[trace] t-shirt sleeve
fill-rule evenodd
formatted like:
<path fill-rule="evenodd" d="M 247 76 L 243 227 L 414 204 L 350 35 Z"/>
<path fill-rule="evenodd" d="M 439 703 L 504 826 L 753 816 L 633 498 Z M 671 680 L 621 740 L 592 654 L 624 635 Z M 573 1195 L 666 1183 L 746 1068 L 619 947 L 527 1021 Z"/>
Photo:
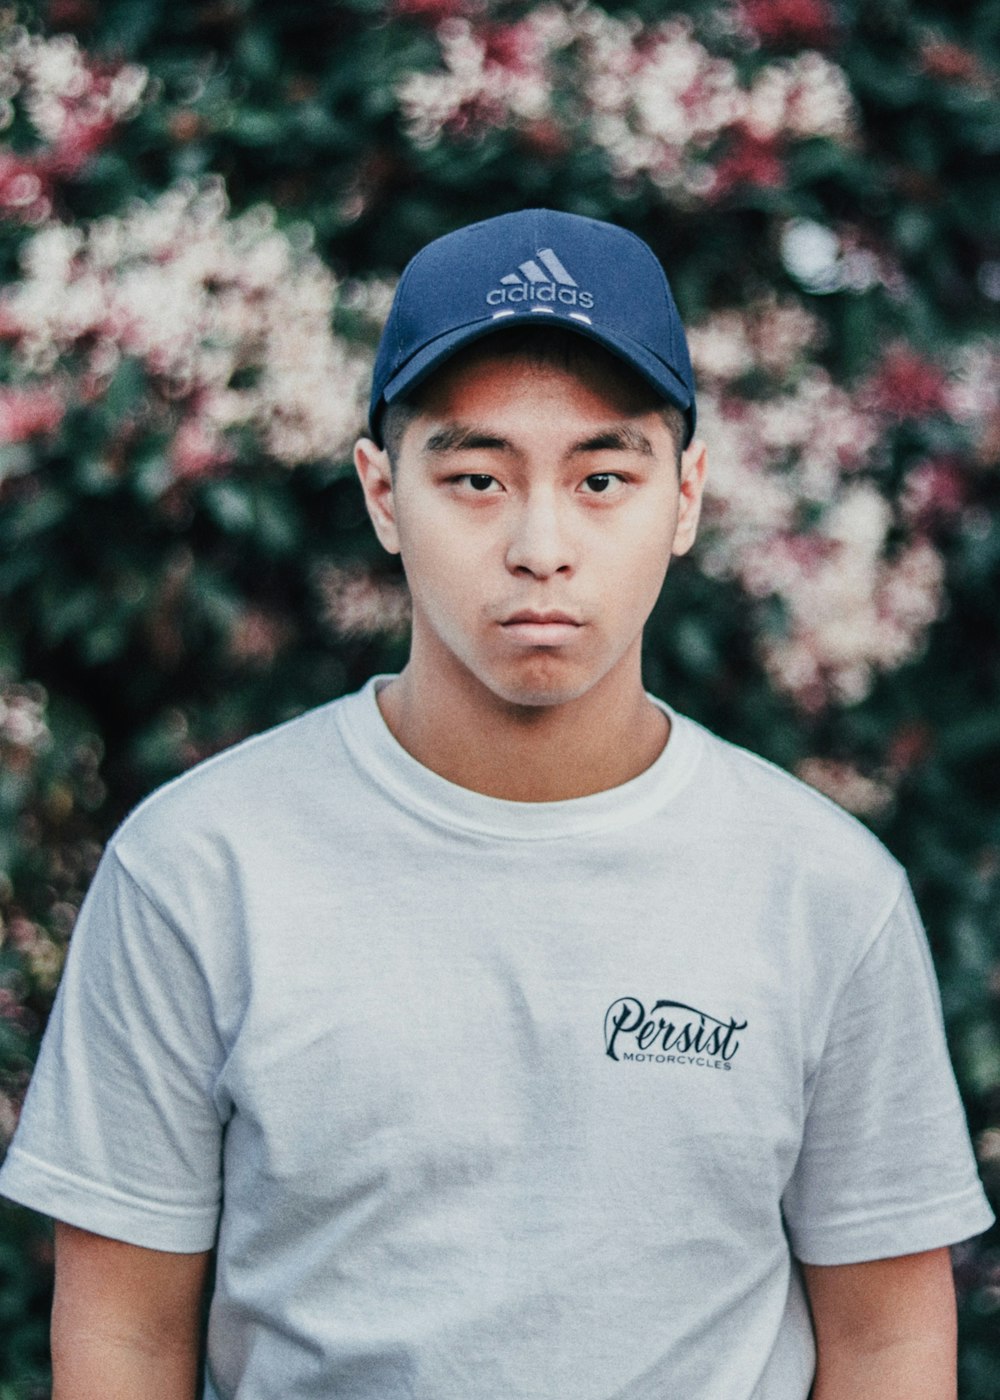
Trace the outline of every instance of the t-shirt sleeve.
<path fill-rule="evenodd" d="M 221 1193 L 221 1122 L 212 1097 L 223 1050 L 214 1026 L 209 987 L 193 946 L 129 875 L 113 848 L 107 849 L 78 918 L 62 980 L 17 1130 L 0 1175 L 0 1191 L 11 1199 L 81 1228 L 142 1246 L 176 1252 L 205 1250 L 214 1243 Z"/>
<path fill-rule="evenodd" d="M 802 1149 L 781 1203 L 794 1254 L 808 1264 L 839 1264 L 914 1253 L 958 1242 L 987 1229 L 994 1219 L 978 1177 L 964 1112 L 947 1052 L 937 985 L 926 937 L 906 880 L 891 912 L 838 997 L 818 1069 L 810 1084 Z"/>

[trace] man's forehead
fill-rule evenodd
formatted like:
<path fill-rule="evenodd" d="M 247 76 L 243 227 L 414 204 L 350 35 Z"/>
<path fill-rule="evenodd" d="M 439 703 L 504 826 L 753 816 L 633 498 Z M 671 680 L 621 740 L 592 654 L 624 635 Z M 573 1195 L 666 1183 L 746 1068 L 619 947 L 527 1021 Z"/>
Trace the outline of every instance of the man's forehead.
<path fill-rule="evenodd" d="M 444 363 L 422 384 L 413 404 L 419 410 L 465 417 L 459 406 L 475 403 L 478 411 L 487 406 L 501 409 L 528 389 L 543 390 L 556 404 L 561 400 L 577 408 L 586 397 L 605 402 L 610 417 L 629 417 L 661 411 L 667 404 L 661 395 L 632 369 L 602 347 L 574 335 L 548 336 L 543 333 L 506 340 L 499 335 L 467 347 Z"/>

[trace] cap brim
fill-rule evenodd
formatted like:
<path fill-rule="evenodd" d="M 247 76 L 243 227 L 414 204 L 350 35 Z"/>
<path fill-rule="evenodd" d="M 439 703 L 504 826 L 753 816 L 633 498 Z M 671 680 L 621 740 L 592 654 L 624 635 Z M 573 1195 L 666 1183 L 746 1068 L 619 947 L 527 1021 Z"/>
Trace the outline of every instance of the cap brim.
<path fill-rule="evenodd" d="M 694 428 L 691 394 L 671 368 L 644 347 L 627 337 L 612 333 L 572 316 L 526 310 L 478 320 L 449 331 L 430 342 L 408 361 L 386 384 L 370 425 L 373 436 L 379 441 L 379 421 L 385 406 L 408 394 L 460 349 L 489 335 L 516 325 L 532 325 L 571 331 L 605 347 L 637 372 L 668 401 L 684 413 L 688 428 L 687 443 L 692 439 Z"/>

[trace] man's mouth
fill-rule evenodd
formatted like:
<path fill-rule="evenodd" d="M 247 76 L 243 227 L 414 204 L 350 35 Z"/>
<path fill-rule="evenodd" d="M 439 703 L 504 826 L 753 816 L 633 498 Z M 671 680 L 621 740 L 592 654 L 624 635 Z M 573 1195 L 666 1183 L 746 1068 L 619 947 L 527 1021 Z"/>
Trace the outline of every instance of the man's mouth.
<path fill-rule="evenodd" d="M 523 643 L 531 645 L 557 645 L 572 639 L 584 624 L 570 614 L 560 610 L 537 611 L 533 610 L 522 610 L 513 614 L 501 624 L 508 635 Z"/>
<path fill-rule="evenodd" d="M 580 625 L 579 620 L 567 612 L 552 610 L 546 611 L 520 610 L 505 620 L 505 625 L 524 623 L 550 624 L 561 623 L 576 625 Z"/>

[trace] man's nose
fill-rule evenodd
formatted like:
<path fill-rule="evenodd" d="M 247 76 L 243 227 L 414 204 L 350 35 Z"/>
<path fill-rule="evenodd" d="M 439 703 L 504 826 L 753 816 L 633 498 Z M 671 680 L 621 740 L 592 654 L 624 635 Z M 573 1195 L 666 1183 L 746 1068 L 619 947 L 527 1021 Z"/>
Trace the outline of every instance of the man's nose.
<path fill-rule="evenodd" d="M 573 572 L 575 557 L 568 522 L 561 518 L 557 502 L 552 492 L 533 492 L 521 505 L 514 518 L 506 556 L 507 567 L 514 573 L 527 572 L 538 578 L 544 578 L 559 573 Z"/>

